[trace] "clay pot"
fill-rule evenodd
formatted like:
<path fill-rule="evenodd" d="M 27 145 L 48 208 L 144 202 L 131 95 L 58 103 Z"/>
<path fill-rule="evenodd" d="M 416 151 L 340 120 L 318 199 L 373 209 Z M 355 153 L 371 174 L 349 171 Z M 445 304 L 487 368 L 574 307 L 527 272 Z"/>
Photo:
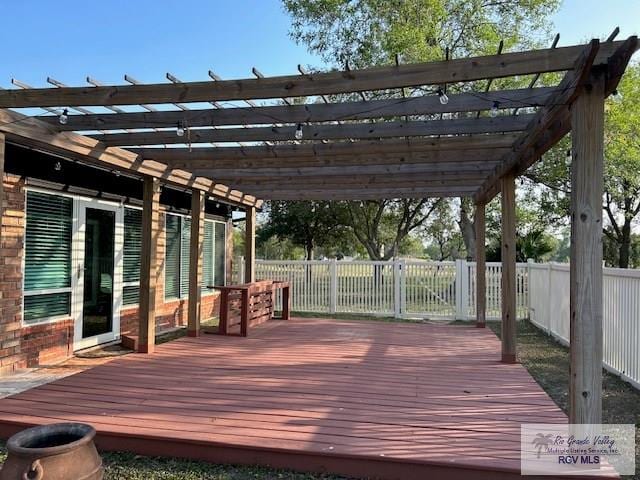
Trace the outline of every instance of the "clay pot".
<path fill-rule="evenodd" d="M 19 432 L 10 438 L 7 444 L 8 457 L 0 472 L 0 480 L 101 480 L 103 476 L 102 460 L 97 451 L 93 441 L 96 433 L 93 427 L 78 423 L 60 423 L 35 427 Z"/>

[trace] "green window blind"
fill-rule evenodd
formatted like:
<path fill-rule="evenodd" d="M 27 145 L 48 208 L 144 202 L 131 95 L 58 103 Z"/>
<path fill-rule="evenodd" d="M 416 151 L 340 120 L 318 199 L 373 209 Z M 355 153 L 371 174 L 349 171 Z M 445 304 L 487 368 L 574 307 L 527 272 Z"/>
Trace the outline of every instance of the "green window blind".
<path fill-rule="evenodd" d="M 123 287 L 123 305 L 135 305 L 139 303 L 139 285 L 130 285 Z"/>
<path fill-rule="evenodd" d="M 176 215 L 167 214 L 166 221 L 166 247 L 165 270 L 165 298 L 181 298 L 188 297 L 189 278 L 191 219 Z M 205 219 L 204 227 L 203 252 L 203 271 L 202 286 L 213 285 L 224 285 L 225 265 L 226 224 Z"/>
<path fill-rule="evenodd" d="M 30 295 L 24 297 L 24 321 L 27 323 L 37 323 L 37 319 L 66 315 L 70 315 L 70 308 L 71 292 L 62 292 L 60 293 Z"/>
<path fill-rule="evenodd" d="M 181 238 L 180 281 L 180 296 L 183 298 L 188 296 L 189 280 L 189 270 L 190 258 L 189 254 L 190 248 L 191 219 L 182 216 L 181 221 L 182 225 Z"/>
<path fill-rule="evenodd" d="M 124 231 L 123 254 L 123 281 L 125 285 L 123 289 L 123 304 L 128 305 L 137 304 L 139 301 L 139 285 L 126 285 L 132 283 L 139 283 L 140 279 L 140 271 L 142 231 L 142 211 L 137 209 L 125 208 L 124 213 Z"/>
<path fill-rule="evenodd" d="M 226 224 L 219 222 L 215 222 L 215 243 L 214 252 L 215 256 L 214 261 L 214 285 L 219 286 L 225 286 L 225 262 L 226 254 L 225 256 L 226 244 Z"/>
<path fill-rule="evenodd" d="M 165 230 L 166 240 L 165 269 L 165 298 L 176 298 L 180 296 L 180 270 L 181 236 L 181 222 L 179 216 L 166 214 L 166 226 Z"/>
<path fill-rule="evenodd" d="M 26 218 L 24 287 L 25 293 L 24 318 L 27 323 L 42 318 L 70 314 L 70 292 L 49 292 L 41 294 L 29 295 L 30 291 L 71 288 L 71 247 L 73 202 L 71 198 L 55 195 L 29 191 L 27 195 Z"/>
<path fill-rule="evenodd" d="M 34 192 L 27 192 L 27 210 L 25 248 L 25 277 L 24 284 L 25 290 L 36 290 L 71 287 L 71 245 L 72 223 L 72 199 L 65 197 Z"/>
<path fill-rule="evenodd" d="M 203 254 L 203 279 L 202 277 L 203 287 L 205 288 L 214 284 L 214 275 L 213 271 L 214 255 L 214 225 L 213 221 L 205 220 Z"/>

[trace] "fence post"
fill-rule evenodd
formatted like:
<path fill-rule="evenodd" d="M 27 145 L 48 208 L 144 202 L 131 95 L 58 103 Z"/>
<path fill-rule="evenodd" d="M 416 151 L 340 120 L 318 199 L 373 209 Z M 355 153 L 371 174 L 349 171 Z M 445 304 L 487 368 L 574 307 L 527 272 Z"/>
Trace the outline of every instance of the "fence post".
<path fill-rule="evenodd" d="M 455 319 L 462 320 L 468 319 L 469 289 L 468 266 L 466 260 L 462 259 L 457 259 L 455 265 L 456 265 L 455 276 L 456 293 L 455 306 Z"/>
<path fill-rule="evenodd" d="M 330 304 L 329 309 L 331 314 L 335 314 L 337 309 L 337 261 L 334 257 L 333 259 L 331 259 L 329 264 L 330 282 Z"/>
<path fill-rule="evenodd" d="M 527 314 L 530 321 L 531 317 L 531 297 L 530 288 L 532 264 L 535 264 L 535 260 L 531 258 L 527 258 L 527 271 L 526 284 L 527 306 Z"/>
<path fill-rule="evenodd" d="M 402 314 L 401 301 L 401 261 L 397 259 L 393 259 L 393 264 L 394 292 L 394 315 L 396 318 L 400 318 Z"/>

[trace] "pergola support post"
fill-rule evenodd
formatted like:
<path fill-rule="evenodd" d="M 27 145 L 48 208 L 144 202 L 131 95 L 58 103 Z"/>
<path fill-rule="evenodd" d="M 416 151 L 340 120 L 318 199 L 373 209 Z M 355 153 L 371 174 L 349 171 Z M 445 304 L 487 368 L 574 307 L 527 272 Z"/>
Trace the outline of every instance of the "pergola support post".
<path fill-rule="evenodd" d="M 479 203 L 475 205 L 474 225 L 475 229 L 476 265 L 476 327 L 483 328 L 486 326 L 486 269 L 485 224 L 485 203 Z"/>
<path fill-rule="evenodd" d="M 515 215 L 515 177 L 514 173 L 507 173 L 501 180 L 502 236 L 501 252 L 502 270 L 501 284 L 502 300 L 502 323 L 501 328 L 502 356 L 502 363 L 516 363 L 516 357 L 516 237 L 515 232 L 516 226 Z"/>
<path fill-rule="evenodd" d="M 205 195 L 203 191 L 197 190 L 192 190 L 191 213 L 191 225 L 189 259 L 189 285 L 187 333 L 189 337 L 197 337 L 200 331 L 201 301 L 203 262 L 204 228 L 205 206 Z"/>
<path fill-rule="evenodd" d="M 583 92 L 572 105 L 571 118 L 572 136 L 571 199 L 570 313 L 570 372 L 569 395 L 569 418 L 571 424 L 600 424 L 602 415 L 603 305 L 602 224 L 604 121 L 605 76 L 603 71 L 593 70 Z"/>
<path fill-rule="evenodd" d="M 256 220 L 256 209 L 253 207 L 248 207 L 246 210 L 245 237 L 245 251 L 244 268 L 245 268 L 244 283 L 250 283 L 255 282 L 255 242 Z"/>
<path fill-rule="evenodd" d="M 144 177 L 143 192 L 141 255 L 139 305 L 139 335 L 138 352 L 143 353 L 153 353 L 155 349 L 155 323 L 156 285 L 160 276 L 160 266 L 157 253 L 158 238 L 160 233 L 159 224 L 160 183 L 158 178 Z"/>

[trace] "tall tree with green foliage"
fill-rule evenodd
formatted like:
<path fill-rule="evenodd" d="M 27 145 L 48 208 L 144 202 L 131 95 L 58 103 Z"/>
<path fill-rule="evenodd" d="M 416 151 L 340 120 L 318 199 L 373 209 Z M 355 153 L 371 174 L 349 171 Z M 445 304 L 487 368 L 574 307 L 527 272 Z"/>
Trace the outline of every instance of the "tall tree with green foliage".
<path fill-rule="evenodd" d="M 497 1 L 475 0 L 283 0 L 284 6 L 293 19 L 291 35 L 299 43 L 307 45 L 311 51 L 320 55 L 325 61 L 342 66 L 348 60 L 355 68 L 394 63 L 397 54 L 406 63 L 442 59 L 447 48 L 454 57 L 494 53 L 500 41 L 504 41 L 505 49 L 533 46 L 547 37 L 550 16 L 558 9 L 560 0 L 503 0 Z"/>
<path fill-rule="evenodd" d="M 316 201 L 270 201 L 266 206 L 265 210 L 268 220 L 261 227 L 258 233 L 258 243 L 267 242 L 269 238 L 274 237 L 282 239 L 288 239 L 295 245 L 304 247 L 306 260 L 313 260 L 316 247 L 330 242 L 346 231 L 345 223 L 338 218 L 330 202 Z"/>
<path fill-rule="evenodd" d="M 640 214 L 640 64 L 636 63 L 629 66 L 618 87 L 619 94 L 609 98 L 605 105 L 605 166 L 604 189 L 605 194 L 603 199 L 605 244 L 604 257 L 607 264 L 628 269 L 633 251 L 633 226 L 637 225 Z M 566 137 L 560 144 L 545 155 L 542 162 L 537 164 L 527 172 L 527 176 L 544 188 L 539 192 L 540 214 L 545 216 L 549 221 L 558 225 L 568 223 L 570 202 L 570 137 Z"/>
<path fill-rule="evenodd" d="M 402 63 L 420 62 L 444 59 L 447 51 L 451 58 L 478 55 L 493 54 L 502 40 L 504 51 L 527 48 L 540 45 L 549 41 L 549 19 L 559 6 L 560 0 L 503 0 L 497 1 L 475 0 L 283 0 L 284 7 L 292 18 L 291 36 L 297 42 L 305 45 L 313 52 L 319 55 L 328 63 L 342 69 L 347 62 L 353 69 L 394 63 L 398 57 Z M 373 241 L 368 229 L 377 225 L 376 218 L 384 218 L 387 224 L 395 224 L 397 231 L 405 231 L 406 208 L 398 209 L 396 202 L 382 201 L 375 204 L 369 203 L 361 212 L 359 203 L 351 203 L 348 209 L 351 227 L 372 258 L 387 257 L 394 254 L 388 247 L 397 248 L 399 242 Z M 457 221 L 467 252 L 474 253 L 475 237 L 471 202 L 464 198 L 458 205 L 459 213 Z M 388 250 L 380 256 L 379 250 L 381 242 Z M 376 92 L 375 96 L 386 96 L 385 92 Z M 503 80 L 494 82 L 503 86 Z"/>
<path fill-rule="evenodd" d="M 409 240 L 410 234 L 423 225 L 433 212 L 441 200 L 425 199 L 401 199 L 399 200 L 383 200 L 356 202 L 341 202 L 334 206 L 334 211 L 345 212 L 338 215 L 346 217 L 346 222 L 356 238 L 365 249 L 371 260 L 388 260 L 401 254 L 404 247 L 415 249 Z"/>

